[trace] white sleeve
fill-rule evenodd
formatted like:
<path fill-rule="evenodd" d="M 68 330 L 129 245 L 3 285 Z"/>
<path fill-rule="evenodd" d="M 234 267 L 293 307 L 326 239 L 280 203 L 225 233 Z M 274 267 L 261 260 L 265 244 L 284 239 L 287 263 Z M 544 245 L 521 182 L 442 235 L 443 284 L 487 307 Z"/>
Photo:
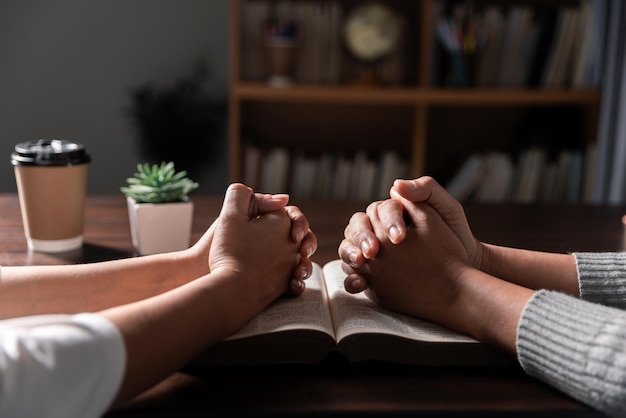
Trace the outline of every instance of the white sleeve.
<path fill-rule="evenodd" d="M 100 315 L 85 313 L 76 315 L 41 315 L 0 321 L 0 417 L 61 417 L 66 418 L 79 417 L 84 418 L 101 416 L 113 400 L 119 388 L 126 366 L 126 353 L 123 339 L 118 329 L 109 321 Z"/>

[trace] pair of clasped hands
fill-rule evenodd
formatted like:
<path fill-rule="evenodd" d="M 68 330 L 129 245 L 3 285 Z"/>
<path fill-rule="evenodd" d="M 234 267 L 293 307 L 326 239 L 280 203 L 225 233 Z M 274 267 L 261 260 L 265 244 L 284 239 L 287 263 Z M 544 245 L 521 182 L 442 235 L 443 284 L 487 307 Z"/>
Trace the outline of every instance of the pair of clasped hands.
<path fill-rule="evenodd" d="M 396 311 L 450 325 L 451 306 L 456 301 L 455 283 L 463 270 L 480 263 L 480 245 L 472 234 L 460 203 L 451 196 L 431 177 L 423 177 L 412 180 L 396 180 L 390 191 L 390 199 L 371 203 L 365 212 L 354 213 L 344 231 L 344 239 L 340 244 L 338 251 L 346 277 L 344 284 L 347 292 L 354 293 L 365 292 L 368 297 L 380 305 Z M 288 282 L 291 293 L 297 296 L 305 290 L 305 281 L 313 271 L 310 257 L 316 249 L 317 242 L 305 216 L 296 206 L 286 206 L 288 197 L 284 195 L 262 195 L 256 194 L 256 206 L 251 204 L 250 214 L 267 212 L 256 219 L 269 216 L 291 220 L 283 226 L 282 237 L 286 236 L 284 229 L 291 224 L 291 241 L 296 244 L 289 251 L 296 252 L 292 276 L 283 282 L 286 291 Z M 277 249 L 264 257 L 276 260 L 281 236 L 271 236 L 281 230 L 267 222 L 268 234 L 250 237 L 259 241 L 259 246 Z M 284 215 L 276 211 L 283 204 Z M 239 184 L 230 188 L 246 188 Z M 228 231 L 236 236 L 235 231 Z"/>

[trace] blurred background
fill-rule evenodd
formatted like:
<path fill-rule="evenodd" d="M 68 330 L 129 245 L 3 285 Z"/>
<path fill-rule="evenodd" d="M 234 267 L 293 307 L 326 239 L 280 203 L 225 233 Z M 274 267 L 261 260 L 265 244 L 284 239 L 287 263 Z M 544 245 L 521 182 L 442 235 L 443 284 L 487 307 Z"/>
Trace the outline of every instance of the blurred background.
<path fill-rule="evenodd" d="M 202 88 L 216 103 L 224 101 L 227 94 L 228 48 L 228 0 L 54 0 L 1 0 L 0 5 L 0 192 L 15 192 L 16 188 L 10 156 L 15 143 L 43 138 L 71 140 L 85 144 L 92 158 L 89 173 L 88 193 L 118 193 L 126 178 L 132 175 L 138 162 L 151 161 L 144 150 L 131 111 L 133 92 L 147 86 L 158 88 L 176 88 L 181 79 L 190 78 L 198 65 L 205 65 L 206 75 Z M 216 138 L 204 152 L 209 153 L 202 169 L 193 173 L 200 183 L 199 193 L 222 194 L 228 179 L 225 130 L 215 126 Z M 176 139 L 172 139 L 170 146 L 176 146 Z"/>
<path fill-rule="evenodd" d="M 197 193 L 221 195 L 229 181 L 243 181 L 264 192 L 287 192 L 298 198 L 371 200 L 385 197 L 394 178 L 433 174 L 458 200 L 589 203 L 626 203 L 626 120 L 620 117 L 626 107 L 626 6 L 619 0 L 395 0 L 373 2 L 360 0 L 89 0 L 1 0 L 0 5 L 0 193 L 17 190 L 9 157 L 16 143 L 44 138 L 83 142 L 92 156 L 89 172 L 88 194 L 117 193 L 139 163 L 172 160 L 201 185 Z M 229 75 L 235 81 L 229 93 Z"/>

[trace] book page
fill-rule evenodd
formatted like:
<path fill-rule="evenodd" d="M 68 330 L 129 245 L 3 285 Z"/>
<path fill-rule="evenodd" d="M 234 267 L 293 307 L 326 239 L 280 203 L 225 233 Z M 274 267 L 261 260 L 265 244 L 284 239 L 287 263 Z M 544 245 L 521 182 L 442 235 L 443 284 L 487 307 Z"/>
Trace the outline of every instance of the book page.
<path fill-rule="evenodd" d="M 312 276 L 306 280 L 306 289 L 303 294 L 298 297 L 285 295 L 277 300 L 262 312 L 251 320 L 238 331 L 226 339 L 228 341 L 258 335 L 290 330 L 299 330 L 308 329 L 320 331 L 330 335 L 334 338 L 333 328 L 326 290 L 322 275 L 322 268 L 314 262 Z"/>
<path fill-rule="evenodd" d="M 399 336 L 416 340 L 432 342 L 476 343 L 474 339 L 429 321 L 393 312 L 379 306 L 362 293 L 356 294 L 350 294 L 345 290 L 343 282 L 346 275 L 341 268 L 341 260 L 335 260 L 326 264 L 323 269 L 326 282 L 331 313 L 333 318 L 336 338 L 338 342 L 343 338 L 352 334 L 361 333 L 381 333 Z"/>

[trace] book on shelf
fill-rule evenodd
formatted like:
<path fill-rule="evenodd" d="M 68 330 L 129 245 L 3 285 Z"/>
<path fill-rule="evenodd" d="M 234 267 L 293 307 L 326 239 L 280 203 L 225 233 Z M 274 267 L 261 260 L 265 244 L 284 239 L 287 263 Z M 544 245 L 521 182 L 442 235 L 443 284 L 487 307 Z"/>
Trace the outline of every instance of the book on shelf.
<path fill-rule="evenodd" d="M 481 41 L 478 52 L 478 59 L 476 75 L 476 85 L 482 87 L 491 87 L 495 86 L 498 75 L 498 71 L 501 53 L 503 46 L 503 39 L 502 35 L 505 25 L 505 19 L 501 7 L 490 5 L 486 7 L 483 16 L 483 20 L 481 36 Z"/>
<path fill-rule="evenodd" d="M 445 187 L 448 192 L 459 201 L 471 201 L 495 203 L 506 202 L 529 203 L 551 203 L 562 202 L 573 203 L 590 201 L 592 193 L 595 158 L 595 145 L 589 144 L 585 150 L 571 149 L 562 150 L 550 159 L 547 149 L 539 147 L 531 147 L 519 153 L 516 158 L 501 152 L 492 151 L 485 154 L 476 153 L 469 156 Z"/>
<path fill-rule="evenodd" d="M 463 201 L 469 199 L 471 195 L 475 192 L 483 180 L 484 179 L 486 167 L 485 162 L 485 157 L 480 154 L 476 153 L 469 156 L 449 183 L 445 187 L 449 194 L 458 200 Z"/>
<path fill-rule="evenodd" d="M 390 311 L 379 306 L 362 294 L 348 294 L 342 285 L 345 277 L 339 260 L 333 260 L 322 267 L 314 263 L 313 275 L 308 279 L 306 291 L 299 297 L 283 296 L 231 336 L 205 352 L 192 363 L 197 366 L 236 364 L 291 363 L 320 363 L 333 353 L 338 353 L 351 362 L 378 361 L 418 365 L 504 365 L 510 362 L 506 356 L 493 348 L 474 339 L 428 321 Z"/>
<path fill-rule="evenodd" d="M 590 51 L 593 35 L 593 24 L 591 12 L 591 6 L 587 0 L 581 4 L 574 39 L 574 45 L 572 59 L 572 64 L 573 68 L 571 76 L 571 85 L 574 87 L 580 87 L 584 85 L 584 79 L 586 71 L 586 61 L 590 55 Z"/>
<path fill-rule="evenodd" d="M 538 28 L 536 47 L 529 57 L 529 65 L 526 83 L 528 87 L 537 87 L 541 85 L 543 71 L 550 56 L 552 46 L 557 24 L 558 13 L 558 9 L 548 8 L 538 12 L 536 16 Z"/>
<path fill-rule="evenodd" d="M 263 150 L 253 145 L 247 145 L 244 150 L 243 182 L 264 193 L 288 193 L 295 198 L 309 199 L 316 198 L 340 200 L 344 199 L 371 200 L 388 198 L 390 189 L 395 179 L 408 176 L 408 163 L 394 150 L 384 150 L 374 157 L 361 149 L 350 153 L 325 151 L 317 155 L 307 155 L 305 150 L 297 149 L 291 151 L 285 148 L 275 148 Z"/>
<path fill-rule="evenodd" d="M 578 9 L 567 7 L 560 10 L 557 25 L 558 32 L 550 54 L 550 59 L 543 75 L 542 86 L 547 87 L 556 88 L 565 86 L 568 76 L 567 72 L 572 70 L 573 66 L 571 64 L 575 36 L 578 19 Z"/>
<path fill-rule="evenodd" d="M 267 77 L 265 41 L 262 27 L 266 21 L 283 22 L 292 22 L 297 28 L 297 35 L 295 39 L 295 57 L 294 82 L 305 84 L 333 85 L 359 78 L 365 69 L 369 69 L 371 65 L 354 59 L 346 53 L 343 36 L 346 2 L 335 0 L 312 1 L 308 0 L 242 0 L 241 5 L 241 47 L 242 79 L 252 81 L 261 81 Z M 399 14 L 402 36 L 399 45 L 391 55 L 375 64 L 376 81 L 386 85 L 396 85 L 405 82 L 407 78 L 407 49 L 413 44 L 407 37 L 407 27 L 411 24 L 405 14 Z"/>
<path fill-rule="evenodd" d="M 269 1 L 246 1 L 242 3 L 241 14 L 241 35 L 242 39 L 241 48 L 241 75 L 242 79 L 259 81 L 266 77 L 266 66 L 262 33 L 262 28 L 264 23 L 270 14 L 271 9 L 271 5 Z"/>
<path fill-rule="evenodd" d="M 480 202 L 491 203 L 506 202 L 509 198 L 510 186 L 514 173 L 514 167 L 510 156 L 505 153 L 496 151 L 487 153 L 485 164 L 485 172 L 476 192 L 476 201 Z"/>
<path fill-rule="evenodd" d="M 505 29 L 503 33 L 503 42 L 505 46 L 501 52 L 497 84 L 502 87 L 519 87 L 523 85 L 526 77 L 528 57 L 531 50 L 534 50 L 537 30 L 533 22 L 532 10 L 528 7 L 524 6 L 516 6 L 510 8 L 505 25 Z"/>
<path fill-rule="evenodd" d="M 447 59 L 441 60 L 445 68 L 435 69 L 435 73 L 454 74 L 445 85 L 474 85 L 484 87 L 535 87 L 558 88 L 570 87 L 583 88 L 597 87 L 597 67 L 602 60 L 602 33 L 606 24 L 603 20 L 604 0 L 596 1 L 582 0 L 576 4 L 564 3 L 560 6 L 536 4 L 532 5 L 522 4 L 508 6 L 489 4 L 484 7 L 477 6 L 471 1 L 456 1 L 442 0 L 435 3 L 434 11 L 436 44 Z M 467 51 L 467 42 L 475 48 Z"/>
<path fill-rule="evenodd" d="M 290 159 L 288 152 L 282 148 L 274 148 L 267 153 L 261 161 L 259 185 L 260 192 L 268 193 L 282 193 L 287 189 Z"/>
<path fill-rule="evenodd" d="M 547 156 L 544 149 L 535 147 L 531 147 L 520 155 L 516 177 L 513 186 L 513 193 L 512 200 L 521 203 L 530 203 L 537 200 L 538 191 L 541 181 L 540 177 L 544 170 Z"/>

